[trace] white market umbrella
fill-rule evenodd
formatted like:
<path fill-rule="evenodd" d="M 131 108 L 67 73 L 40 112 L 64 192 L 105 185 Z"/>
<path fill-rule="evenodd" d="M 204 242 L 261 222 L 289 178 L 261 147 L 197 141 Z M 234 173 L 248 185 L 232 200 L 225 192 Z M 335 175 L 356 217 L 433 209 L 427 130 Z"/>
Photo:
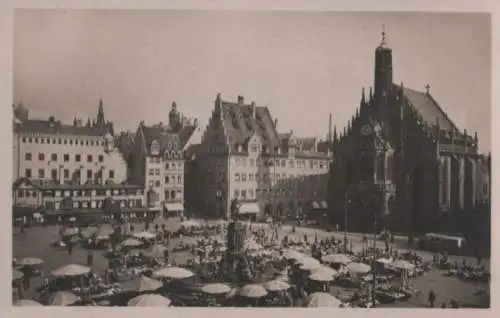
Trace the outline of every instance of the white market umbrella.
<path fill-rule="evenodd" d="M 214 283 L 210 284 L 203 286 L 201 290 L 205 293 L 208 294 L 216 295 L 217 294 L 225 294 L 230 292 L 231 291 L 231 287 L 225 284 L 219 283 Z"/>
<path fill-rule="evenodd" d="M 321 267 L 315 270 L 310 274 L 309 279 L 316 281 L 325 282 L 331 281 L 334 280 L 335 276 L 337 276 L 337 271 L 331 268 L 324 266 Z"/>
<path fill-rule="evenodd" d="M 301 264 L 299 268 L 302 270 L 307 271 L 313 271 L 317 269 L 322 266 L 320 263 L 308 262 Z"/>
<path fill-rule="evenodd" d="M 194 274 L 194 273 L 189 270 L 179 267 L 165 267 L 167 268 L 160 269 L 154 272 L 153 275 L 157 277 L 176 279 L 182 279 L 189 278 L 195 275 Z"/>
<path fill-rule="evenodd" d="M 192 227 L 200 227 L 201 225 L 197 222 L 193 220 L 187 220 L 183 222 L 180 225 L 187 228 Z"/>
<path fill-rule="evenodd" d="M 76 295 L 68 291 L 57 291 L 50 296 L 48 303 L 49 306 L 66 306 L 71 305 L 78 301 L 80 299 Z"/>
<path fill-rule="evenodd" d="M 82 265 L 76 264 L 69 264 L 52 271 L 52 275 L 57 277 L 70 276 L 76 276 L 86 274 L 90 272 L 91 270 L 90 268 Z"/>
<path fill-rule="evenodd" d="M 142 245 L 143 243 L 140 241 L 134 238 L 129 238 L 120 243 L 121 246 L 126 247 L 137 247 Z"/>
<path fill-rule="evenodd" d="M 283 257 L 286 259 L 293 260 L 297 261 L 303 258 L 309 257 L 309 256 L 303 253 L 293 250 L 287 250 L 283 252 Z"/>
<path fill-rule="evenodd" d="M 171 300 L 167 298 L 157 294 L 144 294 L 146 295 L 142 295 L 135 297 L 128 301 L 127 306 L 144 307 L 166 307 L 170 306 L 171 302 Z"/>
<path fill-rule="evenodd" d="M 376 260 L 376 262 L 382 264 L 387 265 L 392 264 L 392 260 L 388 258 L 380 258 Z"/>
<path fill-rule="evenodd" d="M 403 270 L 412 270 L 416 267 L 414 265 L 409 262 L 405 260 L 400 260 L 396 261 L 391 265 L 395 268 Z"/>
<path fill-rule="evenodd" d="M 12 274 L 12 280 L 19 280 L 23 278 L 24 276 L 24 274 L 20 271 L 16 269 L 13 269 Z"/>
<path fill-rule="evenodd" d="M 351 259 L 347 256 L 344 254 L 329 254 L 322 257 L 322 261 L 326 263 L 341 264 L 347 264 L 351 262 Z"/>
<path fill-rule="evenodd" d="M 339 308 L 342 303 L 342 302 L 333 296 L 327 293 L 320 292 L 316 292 L 309 295 L 309 296 L 307 300 L 307 307 L 322 307 Z"/>
<path fill-rule="evenodd" d="M 144 231 L 143 232 L 135 233 L 134 232 L 133 237 L 140 239 L 146 239 L 148 240 L 156 238 L 156 234 L 150 232 Z"/>
<path fill-rule="evenodd" d="M 363 274 L 367 273 L 371 271 L 371 267 L 370 266 L 363 263 L 360 263 L 355 262 L 351 263 L 348 263 L 346 267 L 348 271 L 357 274 Z"/>
<path fill-rule="evenodd" d="M 239 290 L 239 295 L 243 297 L 250 298 L 260 298 L 266 296 L 268 293 L 264 287 L 262 285 L 258 284 L 250 284 L 243 287 Z"/>
<path fill-rule="evenodd" d="M 136 277 L 133 279 L 125 282 L 121 284 L 124 290 L 126 291 L 145 292 L 150 291 L 154 291 L 158 289 L 163 286 L 163 283 L 157 280 L 144 276 L 140 277 Z"/>
<path fill-rule="evenodd" d="M 23 258 L 20 260 L 15 262 L 19 265 L 24 266 L 33 266 L 42 264 L 43 262 L 44 261 L 39 258 L 29 257 L 25 258 Z"/>
<path fill-rule="evenodd" d="M 287 290 L 291 288 L 290 284 L 280 279 L 277 279 L 270 281 L 263 284 L 264 288 L 269 291 L 282 291 Z"/>
<path fill-rule="evenodd" d="M 255 241 L 249 240 L 250 241 L 246 241 L 244 245 L 245 249 L 252 251 L 256 251 L 264 248 L 263 247 L 263 246 Z"/>

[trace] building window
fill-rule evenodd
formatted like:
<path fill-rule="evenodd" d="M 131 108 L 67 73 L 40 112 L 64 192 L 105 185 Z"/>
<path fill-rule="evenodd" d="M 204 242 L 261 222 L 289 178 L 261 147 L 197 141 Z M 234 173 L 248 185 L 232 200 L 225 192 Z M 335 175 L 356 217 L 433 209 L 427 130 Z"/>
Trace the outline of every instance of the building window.
<path fill-rule="evenodd" d="M 31 169 L 25 169 L 25 177 L 27 178 L 31 178 L 32 176 Z"/>
<path fill-rule="evenodd" d="M 160 175 L 160 170 L 161 169 L 157 168 L 155 170 L 155 175 L 158 175 L 156 176 Z"/>
<path fill-rule="evenodd" d="M 27 161 L 31 161 L 32 159 L 32 154 L 30 153 L 25 153 L 25 160 Z"/>
<path fill-rule="evenodd" d="M 241 190 L 241 196 L 242 198 L 246 198 L 246 190 Z"/>
<path fill-rule="evenodd" d="M 240 175 L 241 174 L 237 173 L 235 175 L 235 181 L 240 181 Z"/>
<path fill-rule="evenodd" d="M 170 196 L 170 191 L 166 191 L 164 192 L 165 196 L 165 199 L 168 200 Z"/>
<path fill-rule="evenodd" d="M 43 169 L 39 169 L 38 172 L 38 178 L 40 179 L 44 179 L 45 177 L 45 170 Z"/>
<path fill-rule="evenodd" d="M 149 169 L 148 174 L 150 176 L 154 176 L 154 169 Z"/>
<path fill-rule="evenodd" d="M 169 163 L 166 163 L 165 165 L 165 169 L 168 170 L 169 168 Z"/>
<path fill-rule="evenodd" d="M 241 181 L 244 182 L 246 181 L 246 174 L 241 174 Z"/>
<path fill-rule="evenodd" d="M 56 169 L 52 169 L 51 172 L 51 178 L 52 180 L 56 180 L 57 178 L 57 171 Z"/>
<path fill-rule="evenodd" d="M 22 139 L 23 144 L 24 143 L 26 142 L 26 138 L 24 136 Z"/>
<path fill-rule="evenodd" d="M 109 178 L 112 179 L 115 177 L 114 174 L 114 170 L 109 170 Z"/>
<path fill-rule="evenodd" d="M 160 181 L 158 180 L 156 180 L 155 183 L 155 187 L 160 187 L 161 185 Z"/>
<path fill-rule="evenodd" d="M 98 160 L 99 162 L 103 162 L 104 160 L 103 155 L 99 155 L 98 158 Z"/>
<path fill-rule="evenodd" d="M 250 173 L 249 176 L 249 181 L 254 181 L 254 175 Z"/>
<path fill-rule="evenodd" d="M 289 163 L 288 163 L 291 168 L 294 168 L 294 161 L 293 160 L 289 160 Z"/>
<path fill-rule="evenodd" d="M 38 143 L 38 138 L 34 138 L 34 143 Z"/>
<path fill-rule="evenodd" d="M 181 184 L 182 182 L 182 177 L 180 176 L 178 176 L 177 180 L 178 178 L 178 184 Z"/>
<path fill-rule="evenodd" d="M 68 162 L 69 160 L 69 154 L 64 154 L 64 162 Z"/>
<path fill-rule="evenodd" d="M 249 198 L 253 198 L 254 196 L 254 190 L 253 189 L 249 189 L 248 192 Z"/>
<path fill-rule="evenodd" d="M 176 193 L 173 189 L 171 192 L 171 198 L 174 199 L 176 198 Z"/>
<path fill-rule="evenodd" d="M 92 170 L 88 169 L 90 170 L 87 170 L 87 179 L 92 179 L 93 175 L 93 174 Z"/>
<path fill-rule="evenodd" d="M 64 179 L 68 179 L 69 177 L 69 169 L 64 169 L 63 173 L 64 177 Z M 79 173 L 79 170 L 78 171 Z"/>
<path fill-rule="evenodd" d="M 239 190 L 234 190 L 234 197 L 237 198 L 239 197 Z"/>
<path fill-rule="evenodd" d="M 87 158 L 87 162 L 92 162 L 93 158 L 92 159 L 92 155 L 88 155 Z"/>
<path fill-rule="evenodd" d="M 154 181 L 153 180 L 149 180 L 148 183 L 149 187 L 153 187 L 154 183 Z"/>
<path fill-rule="evenodd" d="M 170 182 L 170 178 L 171 177 L 167 176 L 165 178 L 165 184 L 169 184 Z"/>
<path fill-rule="evenodd" d="M 56 153 L 52 153 L 51 156 L 51 161 L 57 161 L 57 154 Z"/>
<path fill-rule="evenodd" d="M 44 161 L 45 159 L 44 153 L 39 153 L 38 156 L 38 160 L 40 161 Z"/>

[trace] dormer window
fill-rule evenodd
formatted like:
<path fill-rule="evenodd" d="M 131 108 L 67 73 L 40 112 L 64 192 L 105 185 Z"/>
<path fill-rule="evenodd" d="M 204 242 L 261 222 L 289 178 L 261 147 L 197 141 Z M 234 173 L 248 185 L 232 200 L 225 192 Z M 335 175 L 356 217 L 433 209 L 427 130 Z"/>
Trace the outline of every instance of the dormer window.
<path fill-rule="evenodd" d="M 154 140 L 151 144 L 151 155 L 155 156 L 159 155 L 160 150 L 160 146 L 158 141 L 156 140 Z"/>

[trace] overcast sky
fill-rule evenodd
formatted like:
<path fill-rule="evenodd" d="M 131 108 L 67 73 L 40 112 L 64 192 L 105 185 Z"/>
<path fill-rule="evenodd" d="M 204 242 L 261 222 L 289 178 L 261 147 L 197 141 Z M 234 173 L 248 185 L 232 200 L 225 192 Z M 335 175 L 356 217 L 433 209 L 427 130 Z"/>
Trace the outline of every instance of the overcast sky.
<path fill-rule="evenodd" d="M 380 43 L 382 24 L 386 24 L 387 40 L 393 51 L 394 82 L 423 92 L 425 84 L 430 84 L 432 94 L 460 128 L 479 133 L 481 150 L 490 150 L 491 90 L 491 37 L 489 15 L 478 14 L 291 12 L 165 11 L 78 11 L 33 10 L 16 12 L 14 42 L 14 100 L 25 104 L 34 116 L 45 117 L 53 114 L 64 121 L 71 121 L 74 115 L 86 118 L 95 115 L 99 98 L 103 98 L 106 117 L 114 122 L 116 128 L 135 130 L 141 119 L 150 124 L 168 121 L 168 112 L 173 100 L 187 117 L 198 117 L 205 128 L 216 95 L 219 91 L 225 100 L 235 100 L 238 94 L 244 95 L 246 101 L 269 106 L 272 116 L 278 118 L 278 130 L 282 132 L 292 130 L 299 136 L 325 136 L 328 130 L 328 114 L 332 112 L 334 124 L 341 130 L 358 107 L 362 86 L 373 86 L 374 49 Z"/>

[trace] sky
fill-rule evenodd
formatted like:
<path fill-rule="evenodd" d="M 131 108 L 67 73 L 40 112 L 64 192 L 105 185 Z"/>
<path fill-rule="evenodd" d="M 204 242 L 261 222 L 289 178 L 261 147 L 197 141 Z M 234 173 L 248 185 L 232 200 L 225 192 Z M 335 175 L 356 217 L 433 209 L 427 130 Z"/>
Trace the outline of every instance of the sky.
<path fill-rule="evenodd" d="M 476 13 L 367 13 L 267 11 L 231 11 L 19 10 L 15 14 L 14 37 L 14 102 L 21 102 L 30 109 L 30 115 L 43 118 L 53 115 L 68 123 L 75 117 L 96 117 L 98 101 L 102 98 L 107 119 L 112 120 L 118 130 L 135 130 L 142 119 L 148 124 L 168 122 L 168 114 L 173 100 L 185 116 L 198 118 L 203 130 L 207 124 L 217 93 L 221 93 L 222 99 L 232 101 L 242 94 L 246 102 L 255 101 L 257 105 L 268 106 L 273 117 L 277 118 L 279 132 L 293 131 L 298 136 L 327 136 L 329 113 L 338 130 L 342 130 L 359 105 L 362 87 L 373 86 L 374 50 L 381 40 L 382 25 L 385 25 L 388 45 L 393 49 L 394 82 L 423 92 L 429 83 L 431 93 L 459 127 L 479 134 L 481 151 L 490 151 L 491 144 L 491 24 L 489 15 Z"/>

